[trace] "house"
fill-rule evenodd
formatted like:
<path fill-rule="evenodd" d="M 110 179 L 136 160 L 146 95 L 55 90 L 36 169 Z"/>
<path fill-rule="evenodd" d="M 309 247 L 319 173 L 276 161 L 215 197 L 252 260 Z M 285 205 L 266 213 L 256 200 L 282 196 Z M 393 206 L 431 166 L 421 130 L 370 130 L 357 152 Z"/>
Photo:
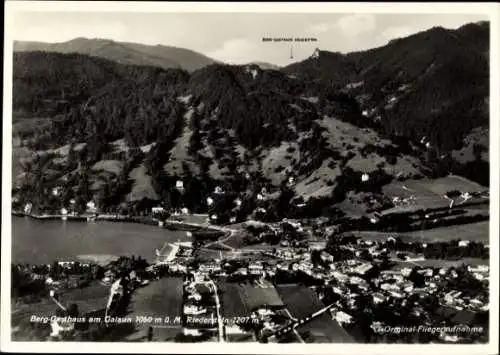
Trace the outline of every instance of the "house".
<path fill-rule="evenodd" d="M 198 292 L 190 294 L 187 298 L 189 299 L 187 300 L 191 300 L 192 299 L 196 301 L 200 301 L 202 297 L 201 296 Z"/>
<path fill-rule="evenodd" d="M 469 265 L 467 268 L 469 272 L 483 272 L 481 273 L 488 272 L 489 270 L 489 266 L 485 265 L 478 265 L 474 267 Z"/>
<path fill-rule="evenodd" d="M 394 290 L 391 290 L 390 289 L 389 294 L 395 298 L 396 298 L 400 299 L 405 297 L 405 296 L 402 292 Z"/>
<path fill-rule="evenodd" d="M 363 182 L 369 181 L 370 177 L 369 174 L 365 173 L 363 175 L 362 173 L 361 180 Z"/>
<path fill-rule="evenodd" d="M 55 196 L 59 196 L 62 190 L 62 188 L 60 187 L 54 187 L 52 190 L 52 195 Z"/>
<path fill-rule="evenodd" d="M 429 268 L 424 269 L 418 270 L 418 273 L 426 277 L 432 277 L 433 275 L 433 269 Z"/>
<path fill-rule="evenodd" d="M 216 186 L 214 190 L 214 194 L 219 194 L 217 195 L 223 194 L 225 193 L 222 187 L 218 186 Z"/>
<path fill-rule="evenodd" d="M 341 289 L 341 288 L 334 286 L 333 285 L 332 290 L 333 292 L 337 294 L 342 295 L 345 293 L 344 290 Z"/>
<path fill-rule="evenodd" d="M 385 291 L 396 290 L 400 290 L 400 289 L 397 285 L 388 283 L 384 283 L 380 285 L 380 289 L 381 289 Z"/>
<path fill-rule="evenodd" d="M 184 308 L 184 314 L 189 315 L 198 315 L 203 314 L 207 312 L 207 309 L 202 307 L 200 307 L 193 305 L 185 305 Z"/>
<path fill-rule="evenodd" d="M 340 282 L 347 282 L 349 279 L 350 278 L 346 275 L 338 271 L 334 271 L 332 274 L 332 276 Z"/>
<path fill-rule="evenodd" d="M 163 207 L 159 206 L 157 207 L 153 207 L 151 210 L 152 214 L 157 214 L 162 213 L 166 210 Z"/>
<path fill-rule="evenodd" d="M 328 262 L 333 262 L 334 258 L 332 255 L 324 251 L 322 251 L 320 255 L 320 257 L 323 261 Z"/>
<path fill-rule="evenodd" d="M 68 210 L 65 208 L 61 208 L 60 212 L 62 216 L 63 215 L 64 216 L 68 214 Z"/>
<path fill-rule="evenodd" d="M 455 291 L 451 291 L 444 295 L 444 301 L 449 304 L 454 303 L 456 300 L 462 293 L 463 292 L 459 291 L 453 290 Z"/>
<path fill-rule="evenodd" d="M 243 275 L 247 275 L 248 273 L 248 272 L 247 268 L 239 268 L 234 272 L 237 274 Z"/>
<path fill-rule="evenodd" d="M 95 213 L 97 211 L 97 207 L 94 201 L 89 201 L 89 203 L 88 201 L 86 205 L 87 209 L 87 212 L 91 213 Z"/>
<path fill-rule="evenodd" d="M 459 240 L 458 246 L 461 247 L 467 247 L 469 245 L 470 241 L 466 240 L 461 240 L 460 242 Z"/>
<path fill-rule="evenodd" d="M 196 336 L 194 337 L 199 336 L 201 335 L 201 331 L 198 329 L 194 329 L 183 327 L 183 335 Z"/>
<path fill-rule="evenodd" d="M 384 302 L 386 299 L 386 298 L 383 294 L 379 293 L 374 293 L 372 296 L 373 301 L 376 305 L 377 304 Z"/>
<path fill-rule="evenodd" d="M 412 271 L 412 269 L 410 268 L 402 268 L 400 271 L 402 276 L 406 277 L 410 276 L 410 275 Z"/>
<path fill-rule="evenodd" d="M 204 263 L 206 264 L 201 264 L 199 267 L 199 271 L 203 273 L 213 272 L 217 272 L 221 270 L 221 266 L 216 263 Z"/>
<path fill-rule="evenodd" d="M 487 277 L 480 273 L 473 273 L 473 277 L 480 281 L 487 279 Z"/>
<path fill-rule="evenodd" d="M 176 189 L 179 190 L 184 190 L 184 184 L 182 180 L 177 180 L 176 183 Z"/>
<path fill-rule="evenodd" d="M 366 281 L 360 277 L 356 276 L 351 276 L 349 280 L 351 284 L 361 285 L 366 284 Z"/>
<path fill-rule="evenodd" d="M 354 269 L 354 272 L 361 275 L 365 275 L 367 272 L 373 269 L 373 265 L 369 263 L 365 263 L 360 265 Z"/>
<path fill-rule="evenodd" d="M 255 275 L 262 274 L 264 270 L 262 263 L 256 262 L 249 265 L 248 268 L 249 273 Z"/>
<path fill-rule="evenodd" d="M 24 213 L 29 214 L 30 214 L 32 210 L 32 205 L 33 207 L 32 203 L 28 202 L 25 206 L 24 209 Z"/>
<path fill-rule="evenodd" d="M 413 291 L 414 287 L 412 283 L 408 283 L 403 286 L 403 290 L 408 293 L 411 293 Z"/>
<path fill-rule="evenodd" d="M 188 208 L 184 207 L 181 209 L 181 213 L 185 215 L 189 214 L 189 212 Z"/>
<path fill-rule="evenodd" d="M 341 324 L 346 323 L 352 323 L 353 319 L 354 318 L 350 315 L 342 311 L 340 311 L 335 314 L 335 320 Z"/>
<path fill-rule="evenodd" d="M 209 206 L 213 205 L 214 201 L 213 198 L 209 197 L 207 197 L 206 200 L 208 206 Z"/>

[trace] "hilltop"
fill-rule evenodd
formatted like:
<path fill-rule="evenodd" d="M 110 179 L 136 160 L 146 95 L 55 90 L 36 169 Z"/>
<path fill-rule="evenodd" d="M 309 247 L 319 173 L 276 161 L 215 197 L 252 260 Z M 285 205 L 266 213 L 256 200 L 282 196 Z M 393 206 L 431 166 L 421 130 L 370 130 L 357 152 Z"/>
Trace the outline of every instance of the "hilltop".
<path fill-rule="evenodd" d="M 127 64 L 159 67 L 167 69 L 170 68 L 178 68 L 193 71 L 216 62 L 216 61 L 204 55 L 191 50 L 177 47 L 160 45 L 148 45 L 126 42 L 121 42 L 105 39 L 91 39 L 80 37 L 66 42 L 56 43 L 17 41 L 14 42 L 14 52 L 42 51 L 46 52 L 69 53 L 73 53 L 84 54 L 100 58 L 111 60 L 123 64 Z"/>

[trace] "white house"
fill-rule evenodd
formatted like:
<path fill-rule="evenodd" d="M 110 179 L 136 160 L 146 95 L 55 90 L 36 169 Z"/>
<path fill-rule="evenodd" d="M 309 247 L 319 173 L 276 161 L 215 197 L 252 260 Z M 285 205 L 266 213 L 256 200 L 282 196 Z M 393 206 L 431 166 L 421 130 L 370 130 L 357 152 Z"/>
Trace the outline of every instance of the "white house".
<path fill-rule="evenodd" d="M 467 247 L 469 245 L 470 241 L 466 240 L 461 240 L 460 242 L 459 240 L 458 246 L 461 247 Z"/>
<path fill-rule="evenodd" d="M 160 206 L 156 207 L 153 207 L 151 210 L 151 211 L 153 214 L 162 213 L 164 212 L 164 208 Z"/>
<path fill-rule="evenodd" d="M 488 272 L 489 270 L 489 266 L 485 265 L 478 265 L 475 267 L 469 265 L 467 268 L 468 268 L 468 271 L 473 272 Z"/>
<path fill-rule="evenodd" d="M 222 187 L 218 186 L 216 186 L 214 190 L 214 193 L 217 194 L 224 194 L 224 189 L 223 191 Z"/>
<path fill-rule="evenodd" d="M 25 206 L 24 208 L 24 212 L 27 214 L 30 214 L 32 210 L 32 203 L 28 202 Z"/>
<path fill-rule="evenodd" d="M 188 208 L 184 207 L 181 209 L 181 213 L 185 215 L 189 214 L 189 212 Z"/>
<path fill-rule="evenodd" d="M 184 188 L 184 184 L 182 180 L 177 180 L 176 183 L 176 189 L 181 190 L 185 189 Z"/>
<path fill-rule="evenodd" d="M 363 175 L 362 173 L 361 180 L 363 182 L 369 181 L 370 177 L 369 178 L 369 174 L 365 173 Z"/>
<path fill-rule="evenodd" d="M 95 211 L 96 209 L 96 204 L 92 201 L 88 201 L 90 202 L 87 202 L 86 206 L 89 211 Z"/>
<path fill-rule="evenodd" d="M 380 293 L 375 293 L 372 295 L 373 301 L 376 305 L 377 304 L 381 303 L 385 301 L 386 297 Z"/>
<path fill-rule="evenodd" d="M 351 323 L 353 318 L 348 314 L 342 311 L 340 311 L 336 313 L 335 318 L 340 324 L 345 323 Z"/>
<path fill-rule="evenodd" d="M 197 336 L 201 335 L 201 333 L 199 329 L 193 329 L 184 327 L 183 329 L 183 333 L 184 335 Z"/>
<path fill-rule="evenodd" d="M 322 251 L 320 255 L 321 259 L 324 261 L 329 262 L 333 262 L 334 258 L 332 255 L 324 251 Z"/>
<path fill-rule="evenodd" d="M 403 268 L 400 270 L 401 274 L 405 277 L 407 277 L 411 274 L 412 270 L 411 268 Z"/>
<path fill-rule="evenodd" d="M 67 215 L 68 214 L 68 210 L 65 208 L 61 208 L 60 212 L 62 216 L 63 215 Z"/>
<path fill-rule="evenodd" d="M 208 206 L 209 206 L 213 205 L 214 201 L 211 197 L 207 197 L 206 201 Z"/>
<path fill-rule="evenodd" d="M 354 272 L 359 274 L 362 275 L 366 274 L 369 270 L 370 271 L 373 267 L 374 266 L 369 263 L 365 263 L 360 265 L 354 269 Z"/>

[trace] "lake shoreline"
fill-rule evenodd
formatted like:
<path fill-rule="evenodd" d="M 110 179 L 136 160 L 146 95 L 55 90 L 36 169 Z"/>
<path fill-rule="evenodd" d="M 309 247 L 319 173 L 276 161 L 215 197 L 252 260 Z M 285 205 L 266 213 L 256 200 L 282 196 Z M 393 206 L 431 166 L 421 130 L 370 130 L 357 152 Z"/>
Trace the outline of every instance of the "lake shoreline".
<path fill-rule="evenodd" d="M 160 225 L 160 220 L 150 217 L 111 215 L 104 214 L 98 215 L 67 215 L 45 214 L 41 215 L 33 214 L 29 214 L 22 212 L 13 211 L 10 215 L 18 217 L 27 217 L 39 220 L 57 220 L 77 222 L 86 222 L 93 219 L 97 222 L 98 221 L 114 222 L 135 223 L 154 226 L 170 230 L 181 231 L 191 231 L 189 232 L 204 230 L 214 232 L 223 230 L 223 228 L 216 226 L 183 221 L 168 220 L 164 220 L 162 225 Z"/>

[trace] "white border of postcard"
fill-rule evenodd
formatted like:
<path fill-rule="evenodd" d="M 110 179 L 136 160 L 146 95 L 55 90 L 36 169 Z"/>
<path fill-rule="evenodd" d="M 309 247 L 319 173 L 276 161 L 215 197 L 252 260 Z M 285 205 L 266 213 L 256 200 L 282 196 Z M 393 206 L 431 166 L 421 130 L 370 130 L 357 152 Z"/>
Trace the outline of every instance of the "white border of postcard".
<path fill-rule="evenodd" d="M 498 352 L 498 303 L 494 301 L 499 299 L 498 287 L 499 225 L 499 147 L 498 143 L 499 123 L 499 54 L 498 49 L 500 28 L 499 23 L 500 6 L 496 3 L 224 3 L 208 2 L 204 3 L 190 2 L 131 2 L 7 1 L 5 5 L 4 70 L 3 142 L 2 191 L 2 244 L 1 313 L 1 350 L 12 352 L 38 352 L 75 353 L 103 352 L 110 353 L 208 353 L 227 354 L 231 353 L 254 354 L 382 354 L 421 353 L 432 354 L 493 354 Z M 490 190 L 492 197 L 490 207 L 490 246 L 492 262 L 490 268 L 490 343 L 483 345 L 447 345 L 351 344 L 294 344 L 210 343 L 191 344 L 179 343 L 87 343 L 82 344 L 71 342 L 10 342 L 10 274 L 11 242 L 11 138 L 12 123 L 10 119 L 12 110 L 12 48 L 13 44 L 12 21 L 13 13 L 26 10 L 44 12 L 56 11 L 67 12 L 83 11 L 90 12 L 235 12 L 272 13 L 280 12 L 297 13 L 367 13 L 472 14 L 481 14 L 489 17 L 490 25 L 490 96 L 495 99 L 490 100 Z"/>

